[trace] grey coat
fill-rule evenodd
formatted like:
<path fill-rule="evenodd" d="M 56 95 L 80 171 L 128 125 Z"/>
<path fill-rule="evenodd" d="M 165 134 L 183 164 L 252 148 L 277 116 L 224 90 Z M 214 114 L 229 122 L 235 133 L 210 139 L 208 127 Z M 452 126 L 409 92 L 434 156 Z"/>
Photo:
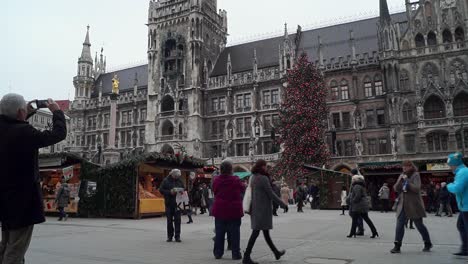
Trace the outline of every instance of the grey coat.
<path fill-rule="evenodd" d="M 403 185 L 404 181 L 401 174 L 394 186 L 394 190 L 399 193 L 398 200 L 398 204 L 396 208 L 396 216 L 398 217 L 404 209 L 407 217 L 408 218 L 414 220 L 426 217 L 426 214 L 421 195 L 421 181 L 419 173 L 415 172 L 411 177 L 408 177 L 408 185 L 407 192 L 403 192 Z"/>
<path fill-rule="evenodd" d="M 68 184 L 64 183 L 60 188 L 58 191 L 56 198 L 56 206 L 59 207 L 64 207 L 62 208 L 68 207 L 70 198 L 70 190 Z"/>
<path fill-rule="evenodd" d="M 251 226 L 252 230 L 268 230 L 273 229 L 273 220 L 272 202 L 276 203 L 282 207 L 286 207 L 286 204 L 273 192 L 271 184 L 269 178 L 266 176 L 258 174 L 254 174 L 251 181 L 252 195 Z"/>
<path fill-rule="evenodd" d="M 390 189 L 386 186 L 382 186 L 382 187 L 379 192 L 379 198 L 382 200 L 388 200 L 390 196 Z"/>
<path fill-rule="evenodd" d="M 368 213 L 369 211 L 369 202 L 366 190 L 364 186 L 363 187 L 364 183 L 359 182 L 354 184 L 353 183 L 352 191 L 350 195 L 350 205 L 351 203 L 350 209 L 352 213 Z"/>

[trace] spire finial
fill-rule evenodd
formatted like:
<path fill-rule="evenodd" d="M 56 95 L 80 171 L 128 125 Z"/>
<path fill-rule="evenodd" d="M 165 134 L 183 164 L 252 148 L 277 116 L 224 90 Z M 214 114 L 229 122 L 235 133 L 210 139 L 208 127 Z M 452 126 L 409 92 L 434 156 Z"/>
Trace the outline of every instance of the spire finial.
<path fill-rule="evenodd" d="M 288 32 L 287 23 L 285 23 L 284 26 L 284 33 L 285 35 L 283 36 L 288 37 Z"/>

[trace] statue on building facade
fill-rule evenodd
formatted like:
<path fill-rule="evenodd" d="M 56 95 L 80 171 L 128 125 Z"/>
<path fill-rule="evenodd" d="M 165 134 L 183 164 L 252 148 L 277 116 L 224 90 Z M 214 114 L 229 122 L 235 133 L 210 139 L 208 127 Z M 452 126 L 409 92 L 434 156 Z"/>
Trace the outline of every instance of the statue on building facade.
<path fill-rule="evenodd" d="M 120 82 L 118 77 L 117 74 L 114 74 L 114 76 L 112 80 L 112 93 L 116 95 L 120 94 L 119 93 L 119 84 Z"/>
<path fill-rule="evenodd" d="M 361 155 L 362 157 L 363 151 L 363 146 L 360 140 L 358 139 L 357 138 L 355 144 L 356 152 L 356 156 L 360 157 Z"/>
<path fill-rule="evenodd" d="M 417 114 L 418 120 L 423 120 L 424 118 L 424 109 L 422 105 L 422 102 L 418 102 L 417 109 Z"/>
<path fill-rule="evenodd" d="M 395 155 L 397 154 L 397 137 L 395 128 L 392 128 L 390 131 L 391 147 L 392 154 Z"/>

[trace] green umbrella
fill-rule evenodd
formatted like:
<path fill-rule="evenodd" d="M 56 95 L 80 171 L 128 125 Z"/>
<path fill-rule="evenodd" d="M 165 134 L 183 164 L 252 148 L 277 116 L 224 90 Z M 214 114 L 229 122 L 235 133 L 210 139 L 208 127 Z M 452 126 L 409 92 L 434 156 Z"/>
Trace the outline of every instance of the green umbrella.
<path fill-rule="evenodd" d="M 235 172 L 234 175 L 240 177 L 238 178 L 243 179 L 247 177 L 249 177 L 253 174 L 250 172 Z"/>

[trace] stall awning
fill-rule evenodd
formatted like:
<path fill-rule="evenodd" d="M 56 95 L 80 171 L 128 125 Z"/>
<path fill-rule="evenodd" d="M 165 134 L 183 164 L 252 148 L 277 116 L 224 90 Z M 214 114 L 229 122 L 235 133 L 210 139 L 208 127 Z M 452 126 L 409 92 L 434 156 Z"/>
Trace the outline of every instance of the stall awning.
<path fill-rule="evenodd" d="M 340 172 L 341 171 L 336 171 L 325 169 L 311 165 L 309 165 L 305 164 L 304 166 L 303 164 L 303 167 L 311 171 L 318 172 L 316 171 L 330 172 L 332 173 L 345 175 L 349 176 L 351 174 Z"/>
<path fill-rule="evenodd" d="M 253 174 L 250 172 L 235 172 L 234 175 L 240 177 L 238 178 L 243 179 L 247 177 L 249 177 Z"/>
<path fill-rule="evenodd" d="M 400 171 L 402 168 L 401 162 L 399 161 L 393 161 L 391 162 L 373 162 L 363 163 L 359 163 L 358 166 L 360 170 L 395 170 Z"/>

